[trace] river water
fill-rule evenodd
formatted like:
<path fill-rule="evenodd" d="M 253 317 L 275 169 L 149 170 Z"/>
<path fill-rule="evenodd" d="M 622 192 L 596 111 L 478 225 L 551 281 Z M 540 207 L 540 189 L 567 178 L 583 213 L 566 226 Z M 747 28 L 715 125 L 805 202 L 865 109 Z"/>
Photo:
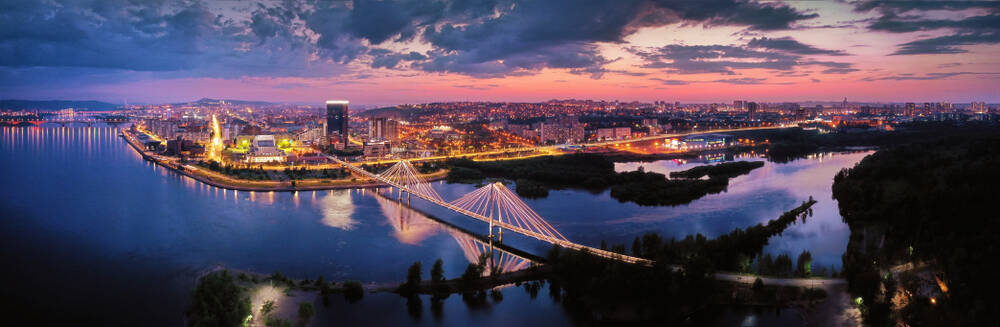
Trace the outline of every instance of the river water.
<path fill-rule="evenodd" d="M 18 294 L 18 304 L 7 309 L 38 315 L 41 321 L 53 315 L 72 318 L 84 325 L 183 325 L 183 310 L 197 275 L 217 267 L 268 273 L 278 271 L 295 278 L 323 277 L 328 280 L 358 280 L 368 283 L 404 281 L 407 266 L 420 260 L 427 269 L 436 258 L 443 259 L 446 277 L 457 277 L 483 247 L 460 231 L 442 225 L 369 190 L 343 190 L 289 193 L 231 191 L 205 185 L 145 161 L 118 136 L 118 126 L 0 127 L 0 171 L 4 171 L 0 191 L 0 253 L 10 294 Z M 772 239 L 765 252 L 795 254 L 809 249 L 817 265 L 837 266 L 850 234 L 829 194 L 834 173 L 861 160 L 867 153 L 832 153 L 781 164 L 772 163 L 731 181 L 728 191 L 674 207 L 645 207 L 616 201 L 605 192 L 596 194 L 575 190 L 552 191 L 548 198 L 525 201 L 570 240 L 593 246 L 602 242 L 631 244 L 631 239 L 648 231 L 679 238 L 698 232 L 710 237 L 772 219 L 812 196 L 818 200 L 813 217 Z M 425 298 L 422 316 L 408 314 L 404 299 L 392 294 L 375 294 L 352 306 L 338 300 L 316 317 L 321 322 L 335 322 L 452 325 L 509 325 L 513 324 L 578 325 L 543 288 L 535 299 L 518 288 L 504 290 L 504 300 L 484 308 L 467 308 L 457 295 L 447 299 L 438 314 L 433 314 Z M 487 226 L 413 198 L 412 207 L 469 230 L 485 234 Z M 645 169 L 664 173 L 726 158 L 708 156 L 699 160 L 617 164 L 617 170 Z M 549 245 L 507 233 L 505 244 L 543 256 Z M 448 201 L 475 189 L 474 185 L 435 182 L 432 186 Z M 722 321 L 740 321 L 760 313 L 732 311 Z M 506 270 L 525 266 L 526 260 L 508 255 Z M 747 153 L 740 160 L 764 160 Z"/>

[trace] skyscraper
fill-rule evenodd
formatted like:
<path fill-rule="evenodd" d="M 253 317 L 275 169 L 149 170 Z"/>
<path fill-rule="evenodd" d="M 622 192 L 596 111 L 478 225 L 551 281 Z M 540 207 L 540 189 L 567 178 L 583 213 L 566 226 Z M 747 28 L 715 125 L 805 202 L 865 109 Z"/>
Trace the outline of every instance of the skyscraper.
<path fill-rule="evenodd" d="M 754 120 L 754 116 L 755 114 L 759 109 L 759 105 L 755 102 L 747 102 L 745 103 L 748 119 L 749 120 Z"/>
<path fill-rule="evenodd" d="M 349 101 L 345 100 L 328 100 L 326 103 L 327 113 L 326 128 L 327 136 L 332 144 L 339 142 L 341 145 L 346 146 L 348 142 L 348 124 L 349 116 L 348 107 Z"/>
<path fill-rule="evenodd" d="M 394 120 L 386 118 L 372 118 L 369 122 L 369 138 L 373 140 L 394 141 L 398 141 L 398 122 Z"/>

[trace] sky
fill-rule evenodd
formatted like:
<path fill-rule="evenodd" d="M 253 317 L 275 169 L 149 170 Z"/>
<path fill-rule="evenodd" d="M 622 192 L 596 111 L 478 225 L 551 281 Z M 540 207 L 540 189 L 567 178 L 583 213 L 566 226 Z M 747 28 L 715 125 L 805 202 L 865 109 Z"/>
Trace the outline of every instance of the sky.
<path fill-rule="evenodd" d="M 0 0 L 0 98 L 44 100 L 59 99 L 138 103 L 193 101 L 202 97 L 304 103 L 341 99 L 368 106 L 451 101 L 540 101 L 571 98 L 600 100 L 693 102 L 842 100 L 874 102 L 1000 102 L 1000 1 L 858 1 L 620 0 L 461 0 L 339 1 L 317 0 L 230 1 L 115 0 Z"/>

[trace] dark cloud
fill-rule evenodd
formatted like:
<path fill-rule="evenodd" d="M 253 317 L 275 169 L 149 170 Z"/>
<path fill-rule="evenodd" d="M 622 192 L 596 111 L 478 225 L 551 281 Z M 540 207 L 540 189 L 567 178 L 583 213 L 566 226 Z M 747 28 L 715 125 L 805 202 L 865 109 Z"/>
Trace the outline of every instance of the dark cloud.
<path fill-rule="evenodd" d="M 663 0 L 657 2 L 657 6 L 668 9 L 674 13 L 681 19 L 688 22 L 703 23 L 707 25 L 728 25 L 747 26 L 752 29 L 761 30 L 773 30 L 790 29 L 794 23 L 818 17 L 815 13 L 803 13 L 787 6 L 769 2 L 765 3 L 754 1 L 720 0 L 683 1 Z"/>
<path fill-rule="evenodd" d="M 761 48 L 775 50 L 804 55 L 828 55 L 839 56 L 848 55 L 844 51 L 820 49 L 797 41 L 791 37 L 777 38 L 769 38 L 763 37 L 761 38 L 753 38 L 748 44 L 749 47 L 754 48 Z"/>
<path fill-rule="evenodd" d="M 909 1 L 887 0 L 867 0 L 863 1 L 854 1 L 854 10 L 858 12 L 866 12 L 876 10 L 881 12 L 886 15 L 898 15 L 913 11 L 944 10 L 953 11 L 977 8 L 996 9 L 997 5 L 994 1 L 968 0 L 948 1 L 940 0 L 913 0 Z"/>
<path fill-rule="evenodd" d="M 774 70 L 770 73 L 782 77 L 802 77 L 809 76 L 813 71 L 799 71 L 799 67 L 814 66 L 826 67 L 820 73 L 827 74 L 845 74 L 859 71 L 851 63 L 805 59 L 801 54 L 785 51 L 764 51 L 759 38 L 750 41 L 747 46 L 719 45 L 701 45 L 697 46 L 671 45 L 658 48 L 631 48 L 631 52 L 642 58 L 645 62 L 643 66 L 647 68 L 662 69 L 667 73 L 680 74 L 696 74 L 715 73 L 729 75 L 737 75 L 737 71 L 745 69 L 767 69 Z M 724 81 L 734 84 L 759 84 L 764 82 L 744 79 L 732 79 Z"/>
<path fill-rule="evenodd" d="M 737 46 L 715 45 L 702 46 L 670 45 L 650 50 L 632 50 L 646 61 L 645 68 L 665 68 L 669 73 L 684 74 L 718 73 L 731 75 L 735 74 L 734 70 L 758 68 L 780 70 L 790 70 L 796 66 L 798 57 L 793 55 L 755 50 Z"/>
<path fill-rule="evenodd" d="M 402 53 L 394 53 L 388 50 L 380 49 L 373 49 L 368 52 L 374 57 L 370 67 L 377 68 L 385 68 L 392 69 L 397 67 L 401 61 L 406 61 L 411 62 L 424 60 L 428 58 L 427 56 L 413 51 L 404 54 Z"/>
<path fill-rule="evenodd" d="M 898 49 L 891 55 L 939 54 L 952 54 L 969 52 L 959 46 L 982 44 L 995 44 L 1000 43 L 1000 31 L 989 33 L 979 33 L 957 34 L 931 38 L 923 39 L 906 43 L 900 44 Z"/>
<path fill-rule="evenodd" d="M 603 57 L 597 49 L 597 43 L 621 43 L 639 28 L 677 23 L 740 26 L 752 30 L 794 29 L 800 22 L 816 17 L 783 4 L 748 0 L 669 1 L 651 0 L 585 1 L 571 0 L 533 1 L 507 0 L 355 0 L 350 2 L 317 0 L 273 0 L 259 4 L 206 1 L 179 2 L 136 0 L 54 0 L 46 1 L 0 1 L 0 69 L 22 69 L 30 67 L 79 67 L 128 71 L 161 72 L 161 77 L 204 76 L 234 78 L 251 74 L 258 76 L 327 76 L 340 72 L 342 65 L 360 60 L 378 68 L 409 68 L 487 77 L 530 74 L 546 69 L 561 69 L 598 78 L 606 74 L 634 74 L 604 67 L 615 60 Z M 389 41 L 428 43 L 433 50 L 421 53 L 404 50 L 389 53 L 376 48 Z"/>
<path fill-rule="evenodd" d="M 868 25 L 869 30 L 899 33 L 939 30 L 951 30 L 952 34 L 943 36 L 929 37 L 901 44 L 893 55 L 942 54 L 964 53 L 968 51 L 961 46 L 1000 43 L 1000 3 L 993 1 L 862 1 L 855 3 L 855 10 L 860 12 L 877 11 L 882 14 Z M 932 10 L 957 12 L 969 9 L 985 10 L 988 14 L 968 17 L 960 19 L 936 19 L 927 17 L 927 12 Z"/>
<path fill-rule="evenodd" d="M 971 16 L 960 20 L 945 20 L 931 19 L 905 18 L 897 16 L 884 16 L 869 25 L 868 28 L 872 30 L 900 33 L 920 31 L 926 31 L 947 28 L 976 30 L 979 29 L 995 29 L 1000 28 L 1000 15 Z"/>

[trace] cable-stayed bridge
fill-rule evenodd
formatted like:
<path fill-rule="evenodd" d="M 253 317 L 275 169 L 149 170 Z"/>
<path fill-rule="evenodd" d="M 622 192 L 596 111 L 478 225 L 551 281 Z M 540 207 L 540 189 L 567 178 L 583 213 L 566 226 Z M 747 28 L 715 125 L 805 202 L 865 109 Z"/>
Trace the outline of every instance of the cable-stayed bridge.
<path fill-rule="evenodd" d="M 450 202 L 445 201 L 429 184 L 418 176 L 418 171 L 407 161 L 403 160 L 377 175 L 335 157 L 328 158 L 342 165 L 355 173 L 398 189 L 399 198 L 405 192 L 429 202 L 465 216 L 485 222 L 489 224 L 489 238 L 492 244 L 495 229 L 501 243 L 504 230 L 517 233 L 566 248 L 588 252 L 603 257 L 628 263 L 651 264 L 651 260 L 634 257 L 575 243 L 568 240 L 512 192 L 501 183 L 491 183 Z"/>

